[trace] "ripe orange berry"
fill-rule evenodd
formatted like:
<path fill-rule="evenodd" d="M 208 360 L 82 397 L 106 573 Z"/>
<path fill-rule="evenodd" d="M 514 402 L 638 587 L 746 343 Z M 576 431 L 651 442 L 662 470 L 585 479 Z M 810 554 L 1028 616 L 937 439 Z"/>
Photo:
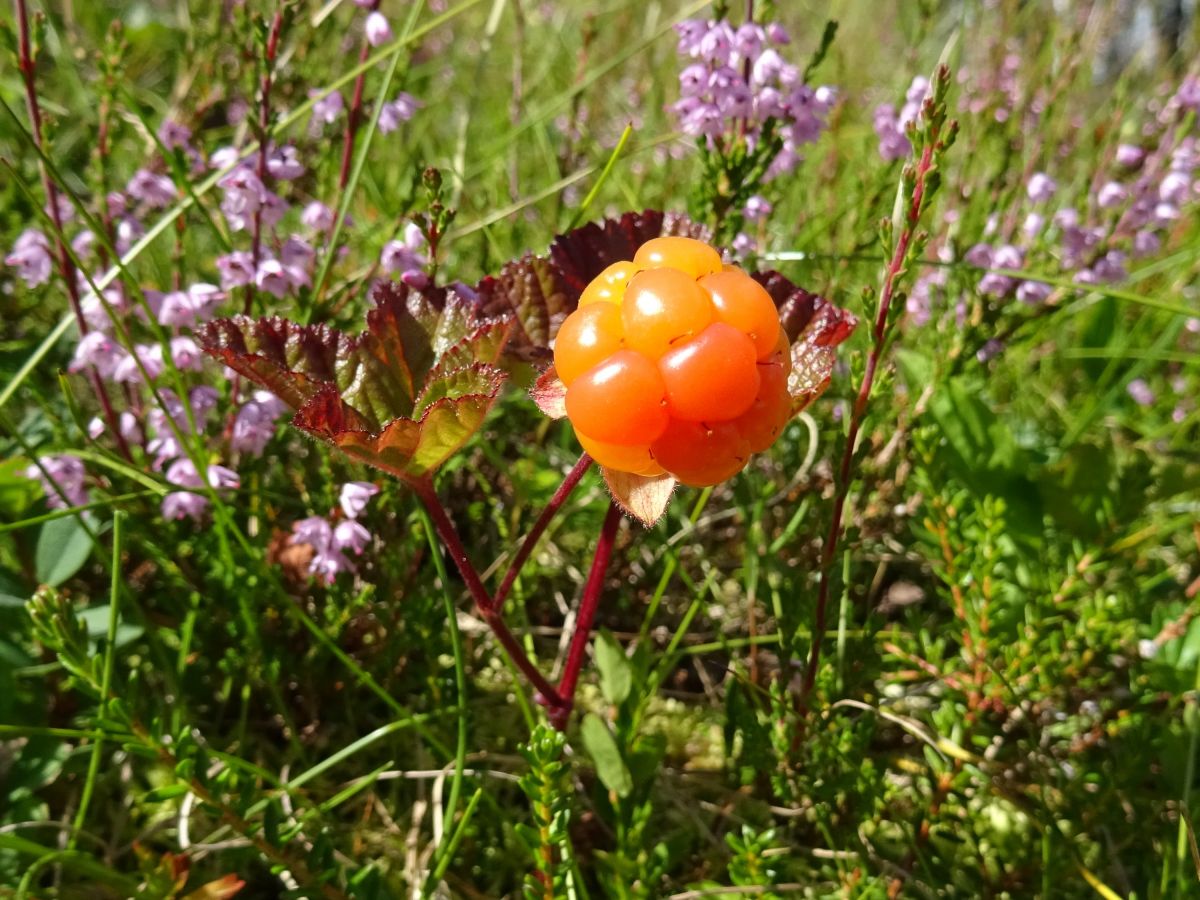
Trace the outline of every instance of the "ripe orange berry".
<path fill-rule="evenodd" d="M 622 302 L 629 280 L 644 267 L 630 261 L 620 261 L 610 265 L 585 288 L 579 300 L 580 307 L 599 302 L 606 302 L 618 305 Z"/>
<path fill-rule="evenodd" d="M 621 309 L 626 335 L 626 346 L 656 361 L 676 343 L 699 333 L 714 319 L 714 309 L 708 293 L 690 276 L 679 270 L 671 268 L 647 269 L 635 275 L 629 283 Z"/>
<path fill-rule="evenodd" d="M 602 442 L 590 437 L 577 429 L 576 436 L 583 449 L 600 465 L 615 470 L 650 476 L 663 474 L 664 470 L 651 456 L 649 444 L 641 444 L 627 445 Z"/>
<path fill-rule="evenodd" d="M 774 444 L 792 415 L 792 400 L 787 387 L 788 374 L 780 360 L 759 363 L 760 386 L 756 398 L 749 408 L 733 423 L 747 441 L 752 451 L 756 453 L 764 451 Z"/>
<path fill-rule="evenodd" d="M 619 308 L 611 303 L 594 303 L 589 306 L 578 309 L 566 318 L 559 330 L 554 344 L 554 363 L 560 378 L 567 387 L 578 377 L 621 349 L 624 333 L 623 325 Z"/>
<path fill-rule="evenodd" d="M 620 350 L 575 379 L 568 388 L 565 400 L 567 415 L 577 429 L 601 442 L 630 445 L 650 443 L 662 433 L 669 421 L 663 381 L 656 365 L 641 354 L 627 350 Z"/>
<path fill-rule="evenodd" d="M 641 245 L 635 254 L 634 262 L 649 268 L 667 267 L 680 270 L 695 278 L 721 271 L 722 265 L 720 256 L 717 251 L 701 241 L 685 237 L 673 236 L 665 236 L 652 239 Z"/>
<path fill-rule="evenodd" d="M 744 467 L 751 453 L 749 443 L 732 423 L 725 422 L 706 425 L 696 422 L 673 420 L 661 436 L 651 444 L 651 451 L 659 464 L 684 484 L 697 487 L 713 485 L 730 478 Z"/>
<path fill-rule="evenodd" d="M 678 419 L 701 422 L 715 422 L 735 419 L 744 413 L 754 401 L 759 391 L 759 368 L 756 364 L 754 344 L 746 334 L 729 324 L 714 322 L 695 337 L 663 355 L 659 362 L 671 415 Z"/>
<path fill-rule="evenodd" d="M 726 270 L 700 279 L 700 285 L 710 292 L 717 320 L 729 324 L 750 336 L 754 343 L 757 359 L 763 359 L 775 351 L 781 330 L 778 311 L 769 293 L 749 276 L 740 270 Z"/>
<path fill-rule="evenodd" d="M 793 367 L 791 348 L 791 344 L 781 326 L 778 341 L 775 351 L 764 361 L 778 361 L 783 365 L 785 373 L 790 375 Z"/>

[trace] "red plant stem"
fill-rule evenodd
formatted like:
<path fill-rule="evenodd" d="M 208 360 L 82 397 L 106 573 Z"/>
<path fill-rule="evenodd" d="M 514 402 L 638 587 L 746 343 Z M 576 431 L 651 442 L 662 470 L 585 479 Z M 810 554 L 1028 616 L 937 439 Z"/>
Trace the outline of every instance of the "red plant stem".
<path fill-rule="evenodd" d="M 549 714 L 552 723 L 560 732 L 564 728 L 573 706 L 576 685 L 584 659 L 596 613 L 603 590 L 604 581 L 622 516 L 620 508 L 614 503 L 610 503 L 597 543 L 591 568 L 585 586 L 558 692 L 562 700 L 562 705 L 551 709 Z"/>
<path fill-rule="evenodd" d="M 350 108 L 348 112 L 344 134 L 343 149 L 338 182 L 340 191 L 345 188 L 349 180 L 353 151 L 357 132 L 361 119 L 366 74 L 365 70 L 356 77 Z M 364 35 L 358 63 L 365 63 L 369 57 L 371 46 Z M 368 13 L 378 10 L 379 0 L 375 0 L 368 9 Z"/>
<path fill-rule="evenodd" d="M 841 460 L 830 526 L 822 548 L 820 567 L 821 573 L 809 656 L 801 696 L 801 704 L 805 703 L 813 688 L 820 660 L 821 646 L 825 630 L 832 569 L 842 531 L 842 520 L 850 486 L 853 461 L 859 432 L 866 412 L 878 365 L 886 343 L 889 312 L 897 283 L 904 269 L 911 242 L 914 237 L 925 191 L 926 177 L 932 165 L 935 141 L 932 135 L 926 143 L 915 172 L 913 192 L 908 205 L 906 223 L 900 234 L 887 270 L 874 325 L 872 345 L 861 384 L 851 413 L 847 438 Z"/>
<path fill-rule="evenodd" d="M 272 85 L 274 63 L 276 58 L 283 21 L 283 10 L 282 5 L 275 12 L 269 32 L 265 49 L 264 72 L 261 81 L 258 128 L 259 149 L 256 170 L 257 177 L 262 184 L 266 183 L 269 146 L 270 110 L 270 96 Z M 254 212 L 252 228 L 252 261 L 256 271 L 260 260 L 262 236 L 262 212 L 261 204 Z M 247 287 L 243 313 L 249 315 L 255 295 L 254 286 L 250 283 Z"/>
<path fill-rule="evenodd" d="M 62 238 L 63 232 L 58 190 L 45 165 L 39 165 L 42 183 L 49 207 L 48 213 L 55 227 L 55 241 L 60 275 L 64 281 L 70 304 L 81 336 L 88 334 L 89 327 L 82 313 L 78 284 L 72 262 L 65 243 Z M 23 77 L 32 138 L 37 148 L 43 151 L 42 120 L 36 88 L 35 62 L 32 53 L 26 0 L 13 0 L 18 21 L 18 65 Z M 93 365 L 88 370 L 89 377 L 109 430 L 122 456 L 128 461 L 132 461 L 132 456 L 127 442 L 120 429 L 119 422 L 104 383 Z"/>
<path fill-rule="evenodd" d="M 454 525 L 438 497 L 429 479 L 410 481 L 410 485 L 428 510 L 439 538 L 450 553 L 480 613 L 513 662 L 529 680 L 541 695 L 541 699 L 552 711 L 563 707 L 563 701 L 559 693 L 533 664 L 519 642 L 509 629 L 498 611 L 492 608 L 492 601 L 471 561 Z"/>
<path fill-rule="evenodd" d="M 500 611 L 520 572 L 537 543 L 553 518 L 592 464 L 592 458 L 585 452 L 581 456 L 544 509 L 532 527 L 511 563 L 499 588 L 492 597 L 491 608 Z"/>

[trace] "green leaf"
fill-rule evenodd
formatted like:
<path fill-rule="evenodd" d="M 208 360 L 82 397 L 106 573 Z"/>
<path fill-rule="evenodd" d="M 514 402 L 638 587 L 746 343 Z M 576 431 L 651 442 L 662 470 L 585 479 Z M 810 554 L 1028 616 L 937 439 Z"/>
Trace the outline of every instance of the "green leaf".
<path fill-rule="evenodd" d="M 85 627 L 89 639 L 95 646 L 107 633 L 110 604 L 98 605 L 77 611 L 76 616 Z M 120 648 L 140 637 L 144 632 L 144 628 L 140 625 L 120 623 L 117 628 L 114 644 L 114 648 Z"/>
<path fill-rule="evenodd" d="M 73 576 L 85 564 L 92 547 L 92 538 L 77 517 L 71 516 L 48 521 L 41 527 L 35 553 L 35 574 L 40 583 L 52 586 L 59 586 Z"/>
<path fill-rule="evenodd" d="M 190 789 L 187 784 L 179 782 L 175 782 L 151 790 L 142 795 L 142 802 L 147 803 L 160 803 L 183 796 L 188 793 Z"/>
<path fill-rule="evenodd" d="M 380 283 L 374 290 L 375 307 L 367 314 L 367 329 L 353 338 L 325 326 L 303 326 L 277 318 L 254 320 L 244 317 L 211 322 L 201 338 L 207 351 L 298 409 L 293 425 L 331 444 L 359 461 L 407 479 L 423 476 L 441 464 L 477 431 L 498 395 L 506 374 L 495 365 L 512 329 L 512 318 L 488 319 L 479 317 L 478 306 L 445 289 L 414 290 L 402 284 Z"/>
<path fill-rule="evenodd" d="M 632 685 L 632 667 L 621 646 L 609 631 L 601 630 L 596 637 L 594 648 L 596 664 L 599 674 L 601 691 L 604 697 L 614 706 L 618 706 L 629 696 Z"/>
<path fill-rule="evenodd" d="M 593 713 L 589 713 L 584 718 L 581 725 L 581 738 L 596 768 L 597 775 L 603 785 L 619 797 L 628 797 L 633 787 L 632 776 L 622 757 L 618 746 L 611 732 L 605 722 Z"/>

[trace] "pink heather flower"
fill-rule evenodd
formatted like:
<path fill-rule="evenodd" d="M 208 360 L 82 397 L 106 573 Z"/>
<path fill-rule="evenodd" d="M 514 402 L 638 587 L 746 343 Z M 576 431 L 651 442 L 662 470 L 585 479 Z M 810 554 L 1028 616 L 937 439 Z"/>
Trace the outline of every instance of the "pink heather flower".
<path fill-rule="evenodd" d="M 1190 188 L 1190 177 L 1182 171 L 1171 171 L 1163 178 L 1158 191 L 1159 198 L 1165 203 L 1175 206 L 1181 205 L 1187 201 Z"/>
<path fill-rule="evenodd" d="M 353 520 L 345 520 L 337 525 L 333 532 L 333 546 L 339 550 L 348 550 L 359 556 L 369 543 L 371 539 L 371 534 L 363 525 Z"/>
<path fill-rule="evenodd" d="M 743 212 L 746 219 L 750 221 L 761 221 L 767 218 L 773 210 L 772 204 L 764 198 L 758 195 L 754 195 L 748 199 Z"/>
<path fill-rule="evenodd" d="M 327 231 L 334 225 L 334 211 L 324 204 L 318 201 L 312 201 L 306 205 L 301 215 L 301 223 L 309 228 L 319 231 Z"/>
<path fill-rule="evenodd" d="M 964 255 L 963 260 L 970 265 L 979 268 L 988 268 L 992 266 L 993 250 L 991 246 L 985 243 L 977 243 L 970 248 Z"/>
<path fill-rule="evenodd" d="M 192 136 L 191 129 L 179 122 L 168 119 L 163 122 L 157 133 L 159 139 L 168 150 L 179 148 L 187 148 Z"/>
<path fill-rule="evenodd" d="M 266 391 L 256 391 L 251 399 L 242 406 L 234 420 L 231 437 L 231 448 L 237 451 L 259 457 L 276 432 L 275 423 L 286 407 L 278 398 Z"/>
<path fill-rule="evenodd" d="M 310 125 L 314 132 L 319 132 L 323 126 L 335 122 L 341 114 L 344 107 L 344 100 L 340 92 L 335 91 L 317 100 L 312 107 Z M 309 97 L 317 97 L 321 95 L 321 90 L 309 90 Z"/>
<path fill-rule="evenodd" d="M 216 388 L 208 385 L 201 385 L 191 389 L 189 393 L 189 401 L 198 426 L 202 424 L 207 412 L 215 408 L 220 399 L 220 395 Z"/>
<path fill-rule="evenodd" d="M 107 379 L 112 376 L 123 354 L 121 348 L 107 335 L 100 331 L 91 331 L 79 340 L 68 371 L 77 372 L 89 366 L 94 366 L 101 377 Z"/>
<path fill-rule="evenodd" d="M 177 192 L 174 184 L 170 178 L 164 175 L 158 175 L 145 169 L 138 169 L 126 186 L 126 193 L 149 207 L 154 208 L 167 207 L 177 199 Z"/>
<path fill-rule="evenodd" d="M 209 159 L 209 167 L 216 171 L 222 171 L 236 165 L 239 161 L 241 157 L 241 153 L 236 147 L 230 146 L 223 146 L 212 153 Z"/>
<path fill-rule="evenodd" d="M 419 227 L 412 223 L 406 225 L 402 239 L 389 241 L 382 249 L 380 260 L 382 268 L 391 275 L 402 275 L 409 272 L 422 272 L 427 260 L 422 251 L 425 241 Z"/>
<path fill-rule="evenodd" d="M 707 61 L 721 65 L 728 63 L 733 52 L 734 42 L 734 34 L 732 28 L 728 22 L 721 20 L 708 23 L 708 29 L 700 38 L 695 51 L 699 57 Z"/>
<path fill-rule="evenodd" d="M 292 180 L 298 178 L 304 174 L 305 170 L 304 166 L 299 162 L 296 148 L 290 145 L 274 148 L 268 156 L 267 163 L 267 169 L 271 176 L 280 180 Z"/>
<path fill-rule="evenodd" d="M 1034 281 L 1024 281 L 1018 286 L 1016 295 L 1018 300 L 1029 305 L 1036 305 L 1045 301 L 1050 295 L 1052 291 L 1051 285 Z"/>
<path fill-rule="evenodd" d="M 252 255 L 245 251 L 234 251 L 229 254 L 216 258 L 216 261 L 221 287 L 227 290 L 237 287 L 252 284 L 255 275 Z"/>
<path fill-rule="evenodd" d="M 756 251 L 757 247 L 757 242 L 748 234 L 741 232 L 736 235 L 732 242 L 731 247 L 733 255 L 739 259 L 744 259 Z"/>
<path fill-rule="evenodd" d="M 908 157 L 912 151 L 912 146 L 899 123 L 899 118 L 894 105 L 886 103 L 876 107 L 873 114 L 873 125 L 878 141 L 878 153 L 887 162 Z"/>
<path fill-rule="evenodd" d="M 401 92 L 394 101 L 386 104 L 382 107 L 378 121 L 379 131 L 384 134 L 390 133 L 398 128 L 400 124 L 409 121 L 415 113 L 423 104 L 411 95 L 405 92 Z"/>
<path fill-rule="evenodd" d="M 188 491 L 178 491 L 169 493 L 163 497 L 160 506 L 160 511 L 163 518 L 170 520 L 180 520 L 187 518 L 198 521 L 202 518 L 208 507 L 209 503 L 207 498 L 199 494 Z"/>
<path fill-rule="evenodd" d="M 1097 195 L 1097 204 L 1102 209 L 1112 209 L 1125 203 L 1128 198 L 1128 190 L 1119 183 L 1110 181 L 1101 188 Z"/>
<path fill-rule="evenodd" d="M 762 50 L 767 37 L 765 30 L 760 26 L 753 23 L 744 23 L 734 32 L 733 48 L 740 60 L 752 60 L 758 57 Z"/>
<path fill-rule="evenodd" d="M 387 18 L 381 13 L 376 10 L 371 12 L 366 19 L 365 28 L 365 35 L 370 46 L 377 47 L 391 41 L 393 37 L 393 33 Z"/>
<path fill-rule="evenodd" d="M 327 585 L 333 584 L 339 574 L 343 572 L 354 572 L 354 564 L 340 552 L 334 549 L 325 552 L 316 554 L 310 566 L 310 571 L 318 580 Z"/>
<path fill-rule="evenodd" d="M 778 45 L 785 45 L 790 43 L 791 39 L 786 29 L 783 25 L 776 23 L 771 23 L 766 26 L 766 34 L 771 43 Z"/>
<path fill-rule="evenodd" d="M 145 229 L 139 221 L 132 216 L 126 216 L 119 219 L 116 225 L 116 238 L 115 245 L 118 252 L 124 254 L 131 248 L 136 241 L 144 235 Z"/>
<path fill-rule="evenodd" d="M 71 242 L 72 249 L 76 255 L 82 258 L 87 257 L 91 252 L 94 246 L 96 239 L 95 234 L 89 230 L 85 230 L 76 235 Z"/>
<path fill-rule="evenodd" d="M 87 433 L 90 439 L 97 440 L 104 432 L 106 428 L 104 421 L 101 417 L 95 415 L 89 422 L 87 426 Z"/>
<path fill-rule="evenodd" d="M 1057 183 L 1047 174 L 1039 172 L 1032 175 L 1027 185 L 1027 194 L 1030 200 L 1036 203 L 1048 202 L 1057 190 Z"/>
<path fill-rule="evenodd" d="M 288 238 L 281 247 L 280 255 L 284 276 L 292 286 L 308 286 L 311 282 L 309 272 L 315 256 L 315 251 L 309 243 L 301 238 L 294 236 Z"/>
<path fill-rule="evenodd" d="M 675 27 L 679 36 L 677 45 L 677 49 L 680 54 L 694 56 L 698 54 L 698 48 L 700 40 L 708 30 L 708 24 L 701 20 L 690 19 L 679 22 Z"/>
<path fill-rule="evenodd" d="M 258 288 L 280 298 L 284 297 L 288 292 L 290 284 L 282 263 L 274 259 L 265 259 L 260 263 L 255 276 L 255 284 Z"/>
<path fill-rule="evenodd" d="M 82 461 L 75 456 L 65 455 L 43 456 L 38 458 L 41 468 L 36 465 L 30 465 L 25 471 L 26 478 L 40 482 L 46 495 L 46 503 L 49 508 L 58 509 L 86 505 L 90 499 L 84 484 L 86 472 Z"/>
<path fill-rule="evenodd" d="M 1121 144 L 1117 147 L 1115 158 L 1118 165 L 1128 168 L 1133 168 L 1139 166 L 1144 159 L 1145 155 L 1145 151 L 1139 146 L 1130 144 Z"/>
<path fill-rule="evenodd" d="M 298 521 L 293 524 L 293 532 L 290 544 L 307 544 L 319 553 L 329 548 L 332 538 L 332 528 L 327 520 L 318 516 L 313 516 Z"/>
<path fill-rule="evenodd" d="M 221 303 L 226 299 L 226 293 L 216 286 L 208 283 L 200 282 L 189 287 L 187 292 L 198 321 L 206 321 L 214 316 Z"/>
<path fill-rule="evenodd" d="M 174 291 L 163 295 L 161 302 L 157 311 L 157 318 L 160 324 L 167 326 L 190 326 L 195 324 L 196 320 L 195 309 L 191 298 L 187 292 L 181 291 Z"/>
<path fill-rule="evenodd" d="M 1111 250 L 1093 264 L 1092 271 L 1100 283 L 1115 283 L 1125 280 L 1128 275 L 1125 265 L 1125 254 L 1117 250 Z"/>
<path fill-rule="evenodd" d="M 1127 390 L 1131 398 L 1140 406 L 1147 407 L 1154 404 L 1156 396 L 1145 380 L 1138 378 L 1131 380 L 1127 386 Z"/>
<path fill-rule="evenodd" d="M 27 229 L 19 235 L 10 253 L 5 259 L 6 265 L 16 268 L 20 277 L 28 287 L 36 287 L 49 281 L 52 271 L 52 260 L 48 241 L 41 232 L 33 229 Z"/>
<path fill-rule="evenodd" d="M 374 484 L 367 482 L 350 482 L 343 485 L 339 496 L 339 502 L 343 512 L 348 519 L 355 519 L 361 515 L 370 499 L 381 491 Z"/>
<path fill-rule="evenodd" d="M 106 289 L 98 296 L 89 289 L 82 295 L 80 303 L 80 310 L 85 320 L 91 327 L 102 330 L 108 328 L 113 322 L 107 307 L 111 308 L 113 315 L 118 315 L 126 311 L 126 305 L 120 288 L 115 286 Z M 153 306 L 158 292 L 145 290 L 148 302 Z"/>
<path fill-rule="evenodd" d="M 1029 237 L 1034 237 L 1042 231 L 1045 226 L 1046 220 L 1042 214 L 1035 212 L 1029 212 L 1022 225 L 1022 232 Z"/>
<path fill-rule="evenodd" d="M 1136 232 L 1133 239 L 1133 256 L 1142 258 L 1156 254 L 1161 248 L 1161 239 L 1155 230 L 1144 230 Z"/>
<path fill-rule="evenodd" d="M 175 366 L 181 370 L 199 371 L 202 367 L 203 355 L 198 345 L 191 337 L 181 336 L 170 339 L 170 348 L 171 356 Z"/>
<path fill-rule="evenodd" d="M 993 338 L 988 340 L 980 350 L 976 354 L 977 360 L 981 363 L 986 363 L 1000 354 L 1004 349 L 1003 343 L 997 339 Z"/>
<path fill-rule="evenodd" d="M 210 486 L 218 490 L 235 489 L 240 486 L 240 478 L 236 472 L 224 466 L 214 464 L 207 467 L 207 480 Z"/>
<path fill-rule="evenodd" d="M 148 344 L 134 345 L 134 354 L 124 353 L 112 373 L 112 379 L 119 383 L 139 384 L 143 382 L 142 368 L 150 379 L 156 379 L 165 369 L 161 344 Z"/>

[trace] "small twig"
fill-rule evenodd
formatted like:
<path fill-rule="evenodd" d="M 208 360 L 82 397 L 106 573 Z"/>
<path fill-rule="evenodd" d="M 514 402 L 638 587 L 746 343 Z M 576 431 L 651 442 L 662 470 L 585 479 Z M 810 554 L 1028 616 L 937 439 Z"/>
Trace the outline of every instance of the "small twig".
<path fill-rule="evenodd" d="M 833 510 L 820 561 L 820 580 L 812 633 L 814 637 L 810 651 L 801 694 L 801 704 L 805 705 L 815 683 L 821 652 L 820 635 L 824 634 L 833 566 L 842 532 L 842 521 L 851 483 L 853 464 L 859 434 L 866 413 L 878 367 L 888 341 L 889 312 L 900 280 L 907 269 L 909 252 L 917 233 L 917 227 L 928 187 L 928 177 L 934 169 L 934 154 L 939 145 L 939 127 L 933 123 L 913 175 L 912 190 L 905 212 L 904 224 L 898 236 L 892 257 L 887 267 L 874 325 L 873 340 L 862 381 L 850 415 L 849 426 L 840 464 Z"/>
<path fill-rule="evenodd" d="M 63 231 L 58 189 L 45 164 L 38 165 L 49 209 L 48 213 L 55 227 L 54 237 L 59 269 L 81 337 L 89 332 L 89 328 L 82 311 L 79 288 L 71 258 L 62 237 Z M 44 151 L 41 110 L 36 88 L 36 66 L 31 47 L 28 12 L 26 0 L 14 0 L 18 24 L 18 66 L 22 74 L 33 141 L 39 151 Z M 128 461 L 133 461 L 131 453 L 103 381 L 94 366 L 89 366 L 88 373 L 107 425 L 121 455 Z"/>

